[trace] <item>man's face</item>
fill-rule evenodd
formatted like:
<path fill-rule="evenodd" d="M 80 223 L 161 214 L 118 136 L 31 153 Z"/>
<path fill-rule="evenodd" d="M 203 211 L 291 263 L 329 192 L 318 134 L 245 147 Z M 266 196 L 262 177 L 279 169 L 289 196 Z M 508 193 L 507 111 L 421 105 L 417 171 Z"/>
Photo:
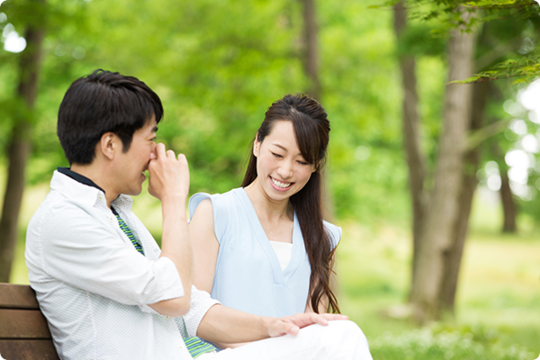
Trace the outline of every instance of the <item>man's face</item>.
<path fill-rule="evenodd" d="M 143 174 L 147 169 L 152 156 L 155 156 L 155 141 L 157 128 L 154 116 L 144 127 L 136 131 L 133 135 L 132 141 L 129 150 L 125 153 L 121 151 L 115 162 L 116 162 L 117 178 L 119 179 L 117 191 L 120 193 L 130 195 L 137 195 L 141 193 L 142 189 L 142 184 L 147 177 Z"/>

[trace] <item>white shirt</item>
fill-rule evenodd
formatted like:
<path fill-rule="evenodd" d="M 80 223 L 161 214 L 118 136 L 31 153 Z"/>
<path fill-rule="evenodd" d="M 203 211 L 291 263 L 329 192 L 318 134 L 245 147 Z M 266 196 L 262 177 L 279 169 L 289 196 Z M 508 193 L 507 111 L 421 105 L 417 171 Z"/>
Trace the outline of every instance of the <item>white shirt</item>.
<path fill-rule="evenodd" d="M 122 194 L 112 205 L 140 242 L 146 256 L 140 254 L 120 228 L 115 216 L 107 206 L 104 193 L 96 188 L 83 184 L 55 170 L 51 183 L 51 190 L 46 199 L 33 216 L 28 227 L 25 253 L 31 287 L 35 290 L 40 307 L 48 321 L 56 348 L 61 359 L 93 359 L 97 360 L 140 359 L 192 359 L 181 337 L 195 336 L 199 323 L 210 307 L 219 302 L 210 298 L 209 294 L 192 287 L 191 309 L 184 317 L 172 318 L 160 315 L 147 305 L 184 295 L 182 284 L 174 263 L 166 257 L 160 257 L 160 249 L 150 233 L 131 211 L 132 199 Z"/>
<path fill-rule="evenodd" d="M 285 270 L 289 262 L 291 257 L 293 244 L 291 243 L 278 242 L 274 241 L 269 241 L 277 256 L 282 270 L 283 271 Z"/>

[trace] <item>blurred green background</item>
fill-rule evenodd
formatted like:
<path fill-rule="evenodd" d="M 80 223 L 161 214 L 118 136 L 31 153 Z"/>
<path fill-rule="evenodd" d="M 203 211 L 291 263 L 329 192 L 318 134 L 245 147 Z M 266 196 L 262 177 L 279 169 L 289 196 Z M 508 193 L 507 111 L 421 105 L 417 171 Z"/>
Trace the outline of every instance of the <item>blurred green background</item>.
<path fill-rule="evenodd" d="M 503 151 L 502 159 L 483 151 L 458 289 L 455 314 L 421 327 L 409 319 L 406 304 L 410 285 L 412 238 L 407 165 L 403 148 L 401 103 L 403 94 L 398 64 L 399 51 L 394 33 L 391 8 L 368 8 L 379 0 L 316 1 L 318 27 L 320 99 L 329 116 L 332 128 L 326 176 L 334 222 L 344 229 L 337 255 L 338 295 L 343 311 L 366 332 L 375 359 L 534 359 L 540 352 L 540 214 L 538 148 L 539 134 L 533 111 L 519 99 L 530 83 L 513 84 L 511 80 L 496 81 L 500 97 L 488 104 L 488 116 L 509 122 L 488 140 Z M 52 172 L 57 166 L 68 166 L 56 136 L 56 115 L 63 95 L 72 81 L 99 68 L 139 77 L 159 94 L 165 106 L 165 120 L 159 125 L 158 140 L 187 156 L 190 165 L 191 192 L 224 192 L 240 184 L 251 142 L 269 104 L 286 94 L 305 92 L 312 84 L 302 65 L 302 2 L 278 0 L 233 0 L 75 1 L 49 0 L 37 98 L 32 118 L 32 149 L 26 169 L 26 181 L 11 283 L 29 283 L 24 260 L 25 229 L 30 217 L 46 196 Z M 447 69 L 444 36 L 436 36 L 437 23 L 417 21 L 407 50 L 415 53 L 422 122 L 422 148 L 428 156 L 428 171 L 433 171 L 438 146 Z M 16 97 L 23 32 L 32 12 L 9 1 L 0 2 L 0 119 L 0 148 L 7 149 L 19 109 Z M 515 172 L 510 178 L 517 208 L 517 232 L 501 233 L 503 214 L 498 192 L 506 156 L 512 151 L 528 161 L 506 162 Z M 135 202 L 134 210 L 158 240 L 161 235 L 161 212 L 159 203 L 144 190 Z M 514 32 L 515 52 L 535 44 L 538 29 L 533 21 L 513 25 L 511 21 L 500 25 L 502 33 Z M 6 188 L 7 151 L 0 153 L 0 189 Z"/>

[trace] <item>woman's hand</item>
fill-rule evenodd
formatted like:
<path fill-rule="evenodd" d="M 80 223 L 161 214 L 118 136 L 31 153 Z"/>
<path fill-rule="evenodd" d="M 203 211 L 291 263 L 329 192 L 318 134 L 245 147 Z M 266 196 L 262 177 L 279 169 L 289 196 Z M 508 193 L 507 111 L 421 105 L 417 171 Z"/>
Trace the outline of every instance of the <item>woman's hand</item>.
<path fill-rule="evenodd" d="M 324 326 L 328 325 L 328 321 L 339 320 L 348 320 L 348 316 L 337 314 L 326 314 L 306 313 L 296 314 L 296 315 L 279 318 L 268 318 L 264 319 L 268 322 L 268 334 L 271 338 L 288 334 L 291 335 L 297 335 L 300 329 L 310 325 L 317 324 Z"/>

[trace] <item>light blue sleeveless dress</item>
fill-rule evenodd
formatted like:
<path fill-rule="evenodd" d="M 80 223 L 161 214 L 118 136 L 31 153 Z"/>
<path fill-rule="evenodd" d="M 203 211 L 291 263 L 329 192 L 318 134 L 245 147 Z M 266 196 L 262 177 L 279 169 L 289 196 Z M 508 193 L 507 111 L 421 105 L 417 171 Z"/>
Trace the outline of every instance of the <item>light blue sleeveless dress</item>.
<path fill-rule="evenodd" d="M 291 258 L 286 268 L 282 271 L 278 258 L 263 229 L 252 204 L 243 188 L 237 188 L 223 194 L 212 195 L 201 193 L 193 195 L 189 202 L 189 213 L 192 218 L 198 204 L 203 200 L 208 198 L 212 201 L 214 217 L 214 230 L 220 245 L 216 266 L 216 271 L 211 296 L 226 306 L 246 312 L 264 316 L 282 317 L 304 312 L 308 296 L 311 269 L 305 249 L 301 231 L 296 214 L 294 216 L 293 239 Z M 334 247 L 341 239 L 341 228 L 324 221 L 326 229 L 330 232 Z M 198 241 L 195 234 L 191 241 Z"/>

